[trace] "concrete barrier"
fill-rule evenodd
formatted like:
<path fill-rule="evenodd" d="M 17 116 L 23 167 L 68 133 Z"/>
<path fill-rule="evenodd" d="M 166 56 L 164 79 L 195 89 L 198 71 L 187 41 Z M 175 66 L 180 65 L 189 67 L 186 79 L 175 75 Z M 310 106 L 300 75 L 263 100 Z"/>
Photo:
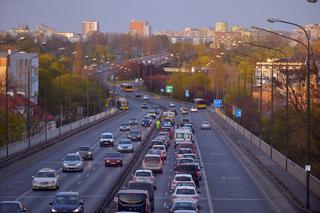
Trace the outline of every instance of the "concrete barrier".
<path fill-rule="evenodd" d="M 278 151 L 274 149 L 272 149 L 272 159 L 283 169 L 285 169 L 286 165 L 286 157 Z"/>
<path fill-rule="evenodd" d="M 320 197 L 320 180 L 319 180 L 315 177 L 311 175 L 310 176 L 310 187 L 312 192 L 316 194 L 316 195 Z"/>
<path fill-rule="evenodd" d="M 287 172 L 293 176 L 300 182 L 305 185 L 305 171 L 299 166 L 290 160 L 288 158 L 287 171 Z"/>
<path fill-rule="evenodd" d="M 264 141 L 262 139 L 261 144 L 261 149 L 264 153 L 270 157 L 271 150 L 271 146 Z"/>

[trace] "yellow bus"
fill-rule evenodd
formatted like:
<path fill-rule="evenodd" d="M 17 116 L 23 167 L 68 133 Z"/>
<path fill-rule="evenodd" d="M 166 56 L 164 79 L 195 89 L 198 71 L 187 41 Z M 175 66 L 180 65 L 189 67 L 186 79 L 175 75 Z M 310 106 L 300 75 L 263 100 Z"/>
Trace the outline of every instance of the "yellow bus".
<path fill-rule="evenodd" d="M 198 109 L 205 109 L 206 107 L 206 103 L 204 99 L 199 98 L 195 98 L 194 100 L 194 104 L 197 108 Z"/>
<path fill-rule="evenodd" d="M 118 108 L 121 110 L 128 110 L 129 108 L 129 104 L 125 97 L 119 97 L 117 103 Z"/>
<path fill-rule="evenodd" d="M 126 92 L 130 92 L 134 91 L 134 86 L 132 84 L 128 83 L 122 83 L 120 86 L 122 91 Z"/>

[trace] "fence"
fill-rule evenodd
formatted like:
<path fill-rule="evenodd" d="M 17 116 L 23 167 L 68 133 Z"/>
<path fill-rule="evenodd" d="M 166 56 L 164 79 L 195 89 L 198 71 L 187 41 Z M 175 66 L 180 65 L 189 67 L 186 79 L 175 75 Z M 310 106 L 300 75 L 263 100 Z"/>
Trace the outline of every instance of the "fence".
<path fill-rule="evenodd" d="M 286 172 L 293 176 L 295 178 L 300 182 L 305 185 L 306 184 L 305 179 L 306 181 L 306 174 L 305 170 L 282 154 L 278 151 L 273 148 L 267 143 L 243 127 L 233 120 L 231 119 L 219 110 L 214 111 L 224 120 L 229 124 L 241 134 L 254 144 L 274 161 L 282 168 L 285 170 L 287 164 L 287 168 Z M 310 190 L 319 197 L 320 197 L 320 180 L 315 177 L 312 175 L 310 175 Z"/>
<path fill-rule="evenodd" d="M 99 120 L 104 118 L 117 112 L 116 108 L 111 108 L 110 110 L 76 121 L 59 127 L 52 130 L 47 130 L 46 132 L 42 132 L 33 136 L 28 139 L 28 138 L 23 139 L 23 140 L 12 143 L 9 144 L 8 147 L 2 147 L 0 150 L 0 158 L 3 158 L 8 157 L 14 154 L 33 147 L 42 143 L 46 143 L 47 141 L 52 140 L 76 130 L 89 125 Z"/>

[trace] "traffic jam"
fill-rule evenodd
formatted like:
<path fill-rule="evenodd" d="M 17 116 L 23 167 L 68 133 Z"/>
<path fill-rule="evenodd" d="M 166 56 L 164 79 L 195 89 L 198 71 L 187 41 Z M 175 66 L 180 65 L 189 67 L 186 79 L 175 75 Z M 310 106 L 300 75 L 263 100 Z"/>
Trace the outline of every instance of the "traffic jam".
<path fill-rule="evenodd" d="M 167 178 L 169 172 L 165 171 L 165 166 L 170 164 L 166 162 L 169 153 L 174 153 L 174 166 L 169 166 L 170 173 L 174 174 L 172 178 L 170 175 L 168 187 L 170 192 L 167 196 L 170 200 L 165 212 L 173 212 L 171 213 L 186 212 L 191 213 L 200 212 L 200 205 L 199 200 L 200 198 L 201 164 L 197 154 L 197 149 L 195 144 L 194 129 L 193 125 L 189 117 L 189 109 L 181 106 L 179 120 L 178 118 L 174 103 L 169 103 L 170 110 L 163 112 L 162 117 L 152 117 L 156 122 L 157 132 L 150 142 L 150 146 L 139 168 L 132 175 L 129 181 L 125 187 L 119 191 L 114 199 L 116 212 L 164 212 L 164 210 L 161 211 L 156 208 L 158 199 L 156 195 L 157 188 L 161 187 L 163 191 L 163 184 L 157 184 L 161 178 Z"/>

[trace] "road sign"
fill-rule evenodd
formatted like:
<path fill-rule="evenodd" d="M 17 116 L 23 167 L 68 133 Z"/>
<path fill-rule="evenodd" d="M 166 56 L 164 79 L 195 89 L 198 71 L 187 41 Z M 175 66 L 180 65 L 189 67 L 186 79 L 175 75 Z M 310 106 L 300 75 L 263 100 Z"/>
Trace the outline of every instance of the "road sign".
<path fill-rule="evenodd" d="M 223 107 L 222 100 L 220 99 L 214 99 L 213 102 L 213 106 L 217 108 L 219 108 Z"/>
<path fill-rule="evenodd" d="M 189 90 L 186 89 L 185 92 L 185 97 L 190 97 Z"/>
<path fill-rule="evenodd" d="M 235 110 L 235 117 L 240 118 L 241 116 L 241 108 L 240 110 L 239 108 Z"/>
<path fill-rule="evenodd" d="M 166 93 L 173 93 L 173 86 L 169 86 L 171 85 L 167 86 L 166 87 Z"/>

